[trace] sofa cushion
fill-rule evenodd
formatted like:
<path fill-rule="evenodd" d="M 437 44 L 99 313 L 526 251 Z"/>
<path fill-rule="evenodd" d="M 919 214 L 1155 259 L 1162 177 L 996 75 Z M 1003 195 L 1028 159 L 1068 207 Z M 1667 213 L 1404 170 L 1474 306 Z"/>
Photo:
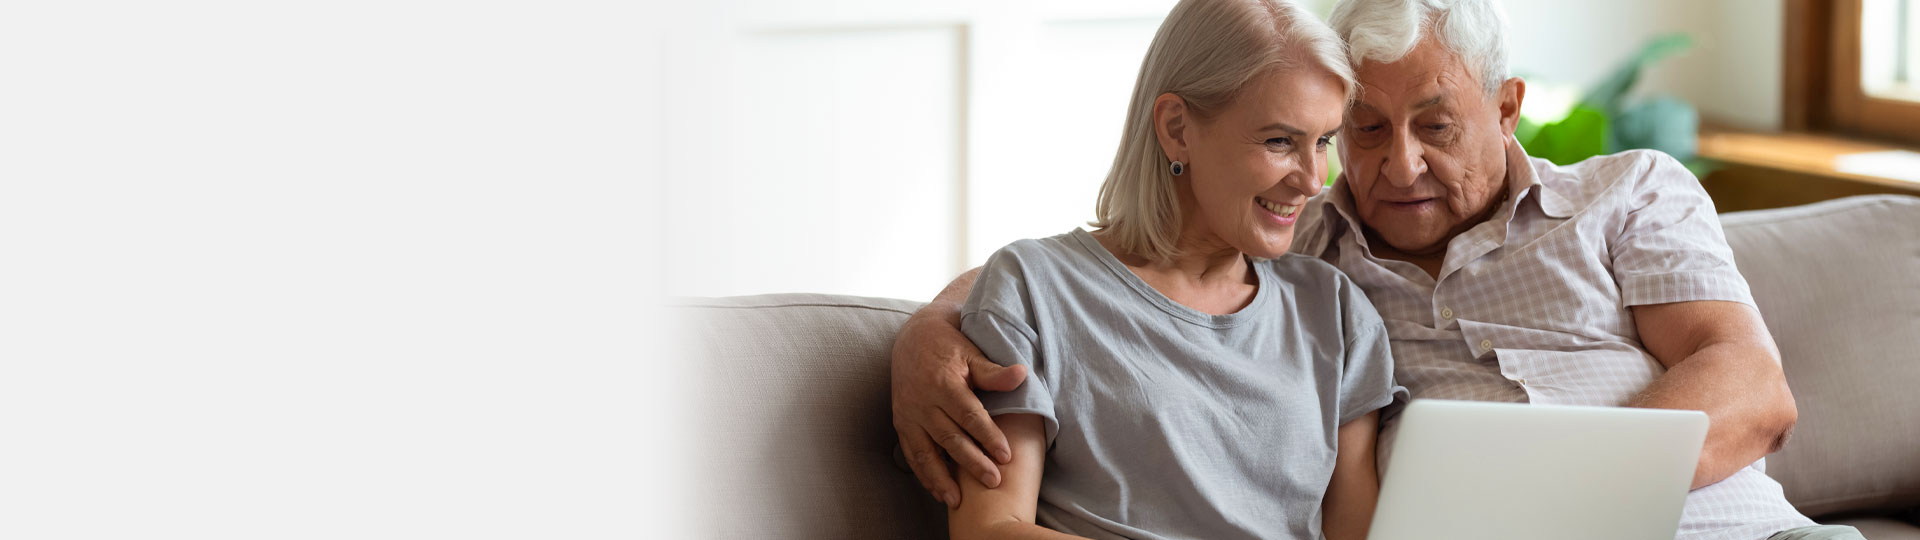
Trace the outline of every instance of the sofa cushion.
<path fill-rule="evenodd" d="M 852 539 L 945 538 L 945 508 L 924 491 L 911 474 L 896 467 L 892 452 L 896 442 L 890 419 L 888 354 L 896 331 L 920 304 L 908 301 L 808 294 L 774 295 L 681 301 L 676 311 L 689 318 L 695 357 L 706 371 L 696 398 L 704 415 L 699 420 L 699 517 L 708 520 L 710 538 L 827 538 Z"/>
<path fill-rule="evenodd" d="M 1767 460 L 1769 474 L 1782 483 L 1789 501 L 1810 516 L 1857 510 L 1888 509 L 1920 504 L 1920 198 L 1900 196 L 1861 196 L 1790 208 L 1725 214 L 1722 219 L 1727 238 L 1777 345 L 1801 416 L 1786 447 Z"/>
<path fill-rule="evenodd" d="M 1829 524 L 1852 526 L 1859 530 L 1864 538 L 1875 540 L 1920 540 L 1920 527 L 1903 521 L 1884 517 L 1853 517 L 1833 521 Z"/>

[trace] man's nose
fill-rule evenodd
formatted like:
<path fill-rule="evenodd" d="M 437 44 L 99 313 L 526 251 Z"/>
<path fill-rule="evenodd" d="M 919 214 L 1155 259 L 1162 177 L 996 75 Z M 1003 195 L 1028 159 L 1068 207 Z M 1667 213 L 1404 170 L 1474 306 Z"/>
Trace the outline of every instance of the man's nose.
<path fill-rule="evenodd" d="M 1403 131 L 1392 138 L 1384 164 L 1382 174 L 1392 186 L 1400 188 L 1410 188 L 1426 170 L 1422 146 L 1408 134 Z"/>

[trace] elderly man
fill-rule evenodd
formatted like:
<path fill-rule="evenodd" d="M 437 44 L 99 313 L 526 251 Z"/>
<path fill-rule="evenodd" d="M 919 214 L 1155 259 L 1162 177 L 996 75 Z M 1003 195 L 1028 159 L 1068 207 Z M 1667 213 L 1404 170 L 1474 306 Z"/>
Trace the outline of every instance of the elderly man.
<path fill-rule="evenodd" d="M 1786 503 L 1779 485 L 1763 473 L 1764 457 L 1783 445 L 1797 417 L 1777 353 L 1727 246 L 1710 200 L 1690 173 L 1670 156 L 1650 151 L 1629 151 L 1563 167 L 1527 156 L 1514 138 L 1526 84 L 1507 75 L 1504 15 L 1491 0 L 1346 0 L 1337 7 L 1331 23 L 1347 42 L 1362 87 L 1339 138 L 1344 174 L 1303 212 L 1293 250 L 1330 262 L 1355 279 L 1386 320 L 1399 380 L 1415 397 L 1702 410 L 1712 421 L 1678 532 L 1682 539 L 1859 538 L 1852 527 L 1817 527 Z M 998 482 L 993 461 L 1008 461 L 1007 445 L 968 387 L 1002 391 L 1019 385 L 1025 373 L 988 362 L 955 328 L 972 274 L 963 276 L 908 322 L 896 342 L 893 357 L 895 427 L 915 472 L 936 497 L 955 505 L 958 495 L 940 450 L 991 487 Z M 1394 426 L 1387 424 L 1382 447 L 1389 448 Z"/>

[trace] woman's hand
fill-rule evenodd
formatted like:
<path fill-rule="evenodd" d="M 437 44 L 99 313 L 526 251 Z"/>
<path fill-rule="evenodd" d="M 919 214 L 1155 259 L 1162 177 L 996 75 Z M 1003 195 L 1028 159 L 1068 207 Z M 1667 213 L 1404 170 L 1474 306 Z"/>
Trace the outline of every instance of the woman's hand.
<path fill-rule="evenodd" d="M 1014 455 L 1005 437 L 973 392 L 974 388 L 986 391 L 1009 391 L 1021 385 L 1027 374 L 1024 366 L 1002 367 L 987 359 L 959 330 L 960 309 L 978 272 L 978 268 L 959 277 L 926 307 L 909 319 L 896 338 L 891 355 L 892 420 L 904 455 L 923 487 L 953 509 L 961 504 L 961 491 L 946 463 L 946 455 L 988 488 L 1000 485 L 999 463 L 1009 463 Z"/>

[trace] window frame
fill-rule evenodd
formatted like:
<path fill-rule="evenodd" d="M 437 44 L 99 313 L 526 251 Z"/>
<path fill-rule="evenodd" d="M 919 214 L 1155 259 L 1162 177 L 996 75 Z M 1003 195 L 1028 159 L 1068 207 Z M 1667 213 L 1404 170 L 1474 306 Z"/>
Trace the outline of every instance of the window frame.
<path fill-rule="evenodd" d="M 1860 61 L 1862 0 L 1785 0 L 1783 124 L 1788 130 L 1823 132 L 1887 140 L 1907 144 L 1920 144 L 1920 102 L 1881 98 L 1868 95 L 1862 86 Z"/>

